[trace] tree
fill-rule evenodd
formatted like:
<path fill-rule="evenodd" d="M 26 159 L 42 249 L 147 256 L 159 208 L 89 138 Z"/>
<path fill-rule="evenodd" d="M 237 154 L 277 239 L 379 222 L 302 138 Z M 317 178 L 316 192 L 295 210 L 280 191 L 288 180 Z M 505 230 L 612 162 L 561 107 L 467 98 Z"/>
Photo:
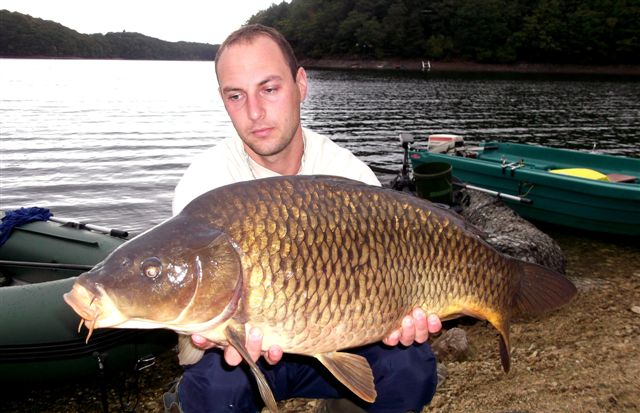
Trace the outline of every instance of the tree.
<path fill-rule="evenodd" d="M 135 33 L 110 33 L 106 35 L 98 34 L 87 35 L 76 32 L 57 23 L 35 18 L 23 14 L 0 9 L 0 56 L 19 57 L 59 57 L 92 58 L 156 59 L 173 60 L 213 60 L 218 46 L 198 43 L 182 42 L 172 43 Z"/>
<path fill-rule="evenodd" d="M 277 28 L 287 37 L 299 57 L 333 57 L 449 59 L 505 63 L 521 61 L 548 63 L 635 64 L 640 63 L 640 0 L 293 0 L 275 4 L 251 17 L 249 23 L 260 23 Z M 118 33 L 103 35 L 83 35 L 58 24 L 0 10 L 0 54 L 4 56 L 64 56 L 102 58 L 212 59 L 216 50 L 216 46 L 182 42 L 176 43 L 163 42 L 140 34 Z"/>

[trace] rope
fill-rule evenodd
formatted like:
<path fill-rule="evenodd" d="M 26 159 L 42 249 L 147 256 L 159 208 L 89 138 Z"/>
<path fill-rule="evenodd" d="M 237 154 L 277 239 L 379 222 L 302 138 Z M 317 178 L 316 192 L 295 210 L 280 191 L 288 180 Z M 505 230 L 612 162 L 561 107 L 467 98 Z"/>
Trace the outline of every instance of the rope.
<path fill-rule="evenodd" d="M 0 225 L 0 246 L 2 246 L 9 238 L 14 228 L 30 222 L 39 221 L 47 221 L 53 214 L 48 209 L 36 207 L 24 208 L 25 207 L 15 210 L 6 212 L 5 216 L 2 219 Z"/>

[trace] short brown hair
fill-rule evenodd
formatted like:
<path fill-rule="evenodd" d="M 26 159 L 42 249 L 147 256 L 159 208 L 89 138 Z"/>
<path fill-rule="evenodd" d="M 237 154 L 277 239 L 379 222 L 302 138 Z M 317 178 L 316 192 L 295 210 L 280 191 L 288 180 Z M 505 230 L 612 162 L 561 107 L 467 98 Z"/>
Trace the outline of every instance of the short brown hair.
<path fill-rule="evenodd" d="M 260 36 L 265 36 L 273 40 L 278 46 L 281 51 L 290 70 L 293 78 L 295 81 L 299 65 L 293 50 L 290 44 L 280 32 L 273 28 L 258 24 L 252 24 L 244 26 L 230 34 L 219 47 L 215 57 L 216 62 L 227 48 L 235 44 L 243 42 L 249 43 Z"/>

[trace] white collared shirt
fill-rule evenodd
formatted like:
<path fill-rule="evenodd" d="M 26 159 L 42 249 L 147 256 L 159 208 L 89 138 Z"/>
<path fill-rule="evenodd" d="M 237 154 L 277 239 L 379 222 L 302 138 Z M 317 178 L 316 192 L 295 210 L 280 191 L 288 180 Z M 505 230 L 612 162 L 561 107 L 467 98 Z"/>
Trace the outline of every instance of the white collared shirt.
<path fill-rule="evenodd" d="M 241 139 L 237 136 L 225 139 L 213 147 L 197 155 L 187 169 L 176 187 L 173 202 L 173 215 L 177 214 L 192 200 L 204 193 L 221 186 L 243 181 L 281 175 L 260 165 L 247 156 Z M 380 186 L 380 182 L 368 166 L 349 151 L 341 147 L 327 137 L 303 128 L 303 132 L 305 140 L 305 152 L 299 175 L 334 175 L 361 181 L 368 184 Z"/>

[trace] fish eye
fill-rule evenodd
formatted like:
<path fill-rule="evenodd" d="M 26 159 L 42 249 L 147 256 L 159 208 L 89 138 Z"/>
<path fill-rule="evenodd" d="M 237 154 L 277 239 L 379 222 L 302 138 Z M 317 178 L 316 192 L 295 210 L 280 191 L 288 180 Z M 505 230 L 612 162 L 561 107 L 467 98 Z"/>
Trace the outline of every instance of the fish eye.
<path fill-rule="evenodd" d="M 155 278 L 159 276 L 162 272 L 162 264 L 160 260 L 156 257 L 151 257 L 144 260 L 141 265 L 141 270 L 142 274 L 149 278 Z"/>

